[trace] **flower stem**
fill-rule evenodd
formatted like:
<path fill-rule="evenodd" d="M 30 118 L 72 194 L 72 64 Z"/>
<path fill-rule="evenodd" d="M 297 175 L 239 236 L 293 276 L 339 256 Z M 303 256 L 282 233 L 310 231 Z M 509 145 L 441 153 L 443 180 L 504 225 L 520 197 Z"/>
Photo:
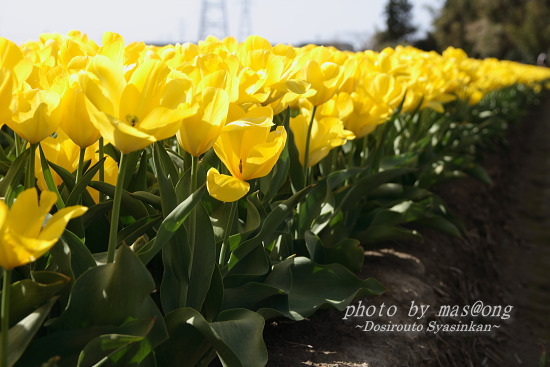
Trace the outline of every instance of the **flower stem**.
<path fill-rule="evenodd" d="M 191 248 L 191 254 L 193 254 L 195 246 L 196 236 L 196 225 L 197 219 L 196 208 L 193 208 L 189 216 L 189 240 Z M 190 190 L 190 194 L 196 191 L 197 187 L 198 175 L 199 157 L 192 156 L 191 163 L 191 171 Z"/>
<path fill-rule="evenodd" d="M 35 157 L 36 149 L 38 145 L 38 143 L 31 143 L 29 149 L 30 149 L 30 153 L 28 159 L 28 161 L 27 170 L 25 178 L 25 189 L 27 189 L 35 187 Z"/>
<path fill-rule="evenodd" d="M 9 314 L 10 292 L 10 286 L 11 270 L 3 269 L 3 285 L 2 289 L 1 312 L 1 356 L 0 367 L 8 367 L 8 343 L 9 321 Z"/>
<path fill-rule="evenodd" d="M 312 131 L 313 124 L 317 106 L 314 106 L 312 112 L 310 122 L 308 128 L 306 139 L 306 143 L 304 155 L 304 177 L 306 185 L 306 186 L 310 183 L 308 178 L 309 162 L 309 157 L 310 143 Z"/>
<path fill-rule="evenodd" d="M 219 263 L 220 267 L 224 266 L 227 260 L 226 259 L 227 255 L 227 251 L 229 247 L 229 238 L 236 211 L 238 205 L 238 201 L 235 201 L 230 204 L 231 205 L 230 212 L 226 227 L 224 232 L 224 236 L 221 247 L 219 259 Z"/>
<path fill-rule="evenodd" d="M 111 263 L 114 262 L 114 258 L 117 242 L 118 224 L 120 213 L 121 199 L 124 182 L 124 178 L 127 164 L 126 154 L 121 153 L 119 166 L 119 170 L 115 190 L 113 201 L 113 205 L 110 226 L 109 241 L 108 246 L 107 259 L 107 263 Z"/>
<path fill-rule="evenodd" d="M 98 155 L 99 153 L 99 160 L 103 159 L 105 154 L 104 151 L 104 141 L 103 137 L 100 137 L 98 142 L 99 148 Z M 104 168 L 104 164 L 100 166 L 99 171 L 99 181 L 104 183 L 105 179 L 105 172 Z M 101 192 L 99 192 L 99 202 L 103 202 L 105 199 L 105 194 Z"/>
<path fill-rule="evenodd" d="M 16 156 L 19 156 L 21 154 L 21 150 L 22 140 L 20 136 L 18 134 L 14 133 L 14 138 L 15 152 Z"/>
<path fill-rule="evenodd" d="M 84 163 L 86 148 L 80 148 L 80 150 L 78 166 L 76 174 L 76 179 L 75 184 L 79 182 L 81 179 L 83 175 L 84 167 Z"/>

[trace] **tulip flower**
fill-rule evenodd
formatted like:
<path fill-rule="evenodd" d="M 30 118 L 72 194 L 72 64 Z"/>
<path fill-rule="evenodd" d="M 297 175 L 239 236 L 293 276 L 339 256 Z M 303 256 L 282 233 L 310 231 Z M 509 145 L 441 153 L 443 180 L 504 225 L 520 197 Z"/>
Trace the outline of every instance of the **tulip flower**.
<path fill-rule="evenodd" d="M 50 217 L 44 227 L 45 219 L 57 199 L 56 194 L 46 191 L 42 192 L 39 202 L 37 190 L 33 188 L 20 193 L 10 209 L 4 201 L 0 199 L 0 265 L 3 269 L 1 329 L 0 365 L 7 366 L 8 352 L 9 302 L 11 269 L 35 261 L 55 245 L 64 231 L 67 224 L 70 220 L 85 213 L 88 208 L 81 206 L 74 206 L 63 208 Z"/>
<path fill-rule="evenodd" d="M 199 109 L 196 114 L 188 118 L 183 119 L 179 130 L 177 133 L 177 139 L 182 148 L 194 157 L 198 157 L 210 149 L 225 125 L 227 115 L 229 106 L 229 98 L 226 90 L 210 87 L 203 90 L 201 97 L 198 101 Z"/>
<path fill-rule="evenodd" d="M 0 266 L 5 269 L 12 269 L 36 260 L 51 248 L 58 240 L 70 220 L 85 213 L 88 208 L 81 206 L 74 206 L 63 208 L 57 212 L 47 221 L 46 225 L 42 227 L 45 219 L 58 197 L 50 191 L 42 191 L 39 201 L 36 189 L 32 188 L 20 193 L 9 210 L 4 201 L 0 200 Z"/>
<path fill-rule="evenodd" d="M 80 72 L 79 81 L 83 91 L 87 97 L 86 104 L 90 114 L 91 121 L 101 133 L 104 138 L 125 154 L 142 149 L 154 142 L 173 136 L 176 132 L 182 119 L 190 116 L 195 112 L 187 102 L 187 91 L 191 88 L 191 84 L 185 79 L 167 80 L 170 72 L 169 67 L 159 60 L 147 60 L 140 64 L 132 74 L 128 82 L 124 76 L 124 68 L 103 55 L 97 55 L 89 64 L 86 72 Z"/>
<path fill-rule="evenodd" d="M 297 116 L 290 119 L 290 127 L 293 133 L 301 164 L 307 168 L 313 166 L 326 156 L 334 148 L 343 145 L 347 140 L 351 140 L 356 137 L 352 132 L 345 129 L 342 120 L 337 117 L 324 116 L 320 115 L 319 118 L 311 118 L 313 111 L 308 107 L 312 106 L 307 104 L 301 108 L 301 113 Z M 310 132 L 309 137 L 309 145 L 308 142 L 308 132 Z M 306 154 L 307 156 L 307 165 L 306 162 Z"/>
<path fill-rule="evenodd" d="M 232 176 L 221 174 L 216 168 L 211 168 L 207 174 L 207 188 L 211 196 L 221 201 L 228 202 L 233 202 L 240 199 L 248 192 L 250 187 L 247 180 L 258 178 L 268 175 L 276 163 L 285 145 L 286 139 L 286 130 L 280 126 L 275 130 L 270 132 L 272 121 L 268 118 L 262 122 L 256 123 L 244 120 L 235 121 L 226 126 L 214 145 L 214 151 L 230 172 Z"/>
<path fill-rule="evenodd" d="M 58 119 L 55 115 L 60 99 L 59 95 L 55 92 L 49 90 L 31 89 L 27 87 L 23 87 L 16 93 L 14 102 L 15 106 L 11 119 L 5 123 L 16 133 L 31 144 L 38 143 L 56 131 L 59 124 Z"/>
<path fill-rule="evenodd" d="M 86 104 L 86 98 L 79 85 L 76 74 L 72 74 L 67 80 L 67 85 L 59 103 L 60 111 L 59 115 L 60 121 L 60 127 L 75 144 L 82 148 L 85 148 L 95 143 L 101 136 L 99 131 L 92 122 Z"/>

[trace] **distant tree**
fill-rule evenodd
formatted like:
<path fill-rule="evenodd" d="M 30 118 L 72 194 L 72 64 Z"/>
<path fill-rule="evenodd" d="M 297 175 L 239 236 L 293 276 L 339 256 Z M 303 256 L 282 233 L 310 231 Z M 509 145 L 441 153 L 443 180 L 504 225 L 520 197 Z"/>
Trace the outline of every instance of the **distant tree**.
<path fill-rule="evenodd" d="M 412 4 L 410 4 L 408 0 L 389 0 L 384 10 L 386 29 L 383 31 L 377 32 L 374 37 L 374 41 L 375 47 L 380 48 L 410 41 L 409 36 L 416 32 L 417 28 L 412 24 Z"/>
<path fill-rule="evenodd" d="M 446 0 L 439 14 L 434 21 L 434 37 L 440 50 L 449 46 L 460 47 L 473 57 L 494 57 L 534 63 L 539 52 L 549 52 L 550 45 L 550 0 Z"/>

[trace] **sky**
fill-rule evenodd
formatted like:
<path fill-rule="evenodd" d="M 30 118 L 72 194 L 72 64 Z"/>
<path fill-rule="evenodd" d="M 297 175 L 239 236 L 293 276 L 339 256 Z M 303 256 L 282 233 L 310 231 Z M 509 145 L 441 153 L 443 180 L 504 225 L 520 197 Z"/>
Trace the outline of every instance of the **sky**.
<path fill-rule="evenodd" d="M 13 1 L 3 2 L 0 17 L 0 35 L 19 44 L 29 40 L 37 40 L 40 33 L 51 32 L 64 33 L 75 29 L 84 32 L 91 38 L 99 42 L 104 31 L 111 31 L 121 34 L 127 42 L 142 41 L 149 43 L 178 43 L 198 41 L 202 5 L 206 0 L 47 0 Z M 274 43 L 299 44 L 307 42 L 318 43 L 329 41 L 349 42 L 357 47 L 365 44 L 376 31 L 385 28 L 383 11 L 387 0 L 207 0 L 210 2 L 225 2 L 228 33 L 242 41 L 243 15 L 243 2 L 248 1 L 248 16 L 251 33 L 259 35 Z M 409 0 L 413 6 L 414 24 L 423 32 L 430 28 L 431 16 L 427 6 L 438 8 L 443 0 Z M 216 12 L 210 12 L 210 20 L 216 17 Z"/>

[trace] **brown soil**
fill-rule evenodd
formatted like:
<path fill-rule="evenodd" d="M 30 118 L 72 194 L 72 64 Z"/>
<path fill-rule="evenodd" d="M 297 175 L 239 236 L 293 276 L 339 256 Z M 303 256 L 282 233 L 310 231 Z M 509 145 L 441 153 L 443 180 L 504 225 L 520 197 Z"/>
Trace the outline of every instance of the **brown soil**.
<path fill-rule="evenodd" d="M 483 164 L 495 183 L 490 186 L 468 177 L 436 187 L 435 191 L 467 228 L 467 233 L 463 239 L 455 239 L 434 231 L 422 229 L 423 242 L 394 242 L 367 249 L 365 263 L 360 277 L 376 277 L 390 290 L 384 296 L 361 300 L 361 305 L 377 309 L 377 315 L 343 319 L 346 311 L 324 310 L 301 322 L 282 320 L 267 323 L 264 334 L 269 353 L 269 366 L 360 366 L 364 367 L 409 366 L 538 366 L 543 348 L 550 340 L 550 282 L 548 276 L 550 259 L 550 99 L 546 99 L 522 124 L 510 127 L 507 147 L 496 143 L 494 149 L 483 154 Z M 505 316 L 505 305 L 514 306 L 510 317 L 465 317 L 437 316 L 442 305 L 473 305 L 478 301 L 484 302 L 485 310 L 498 311 L 497 306 L 501 306 L 500 315 Z M 427 332 L 430 321 L 445 324 L 469 323 L 498 325 L 489 332 Z M 363 330 L 368 321 L 378 324 L 423 324 L 423 331 L 376 332 Z M 417 305 L 430 306 L 425 316 L 418 320 L 407 315 L 412 301 Z M 396 306 L 397 312 L 393 317 L 377 316 L 382 308 L 384 315 L 390 306 Z M 359 299 L 351 305 L 359 307 Z"/>

